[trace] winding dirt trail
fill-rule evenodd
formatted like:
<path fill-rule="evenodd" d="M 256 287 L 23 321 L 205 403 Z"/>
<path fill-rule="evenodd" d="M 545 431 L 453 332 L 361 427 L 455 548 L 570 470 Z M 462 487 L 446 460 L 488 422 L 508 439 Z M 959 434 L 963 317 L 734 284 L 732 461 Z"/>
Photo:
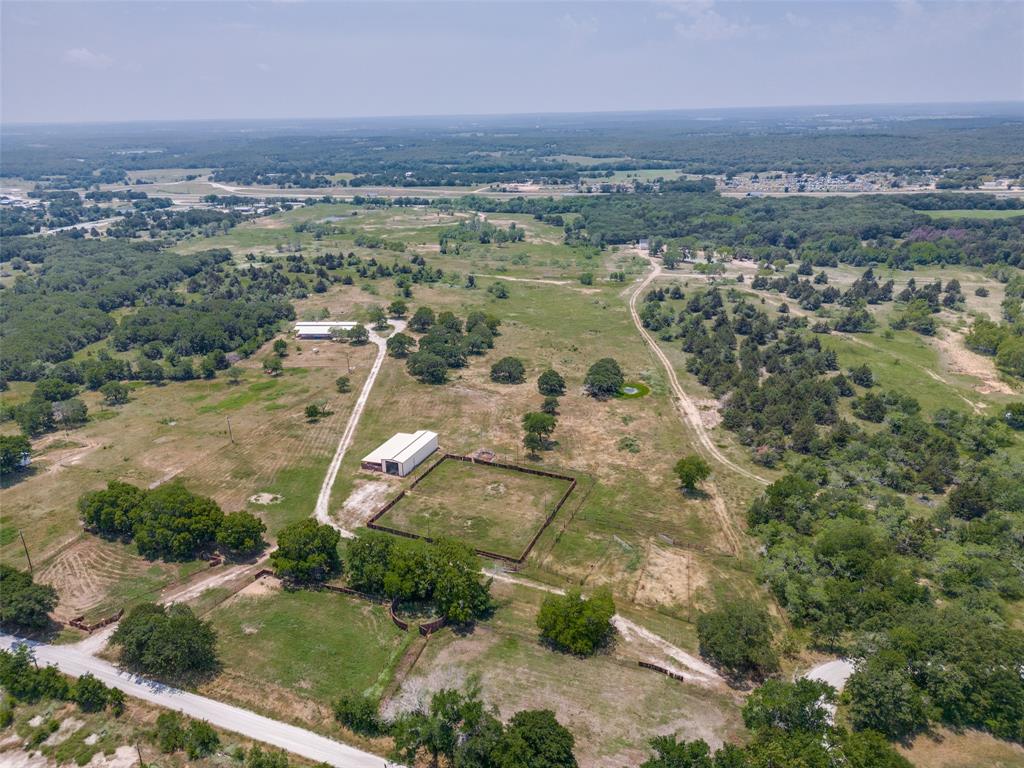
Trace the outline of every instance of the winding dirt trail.
<path fill-rule="evenodd" d="M 664 368 L 680 414 L 684 421 L 691 427 L 704 450 L 717 461 L 734 472 L 756 482 L 766 485 L 770 484 L 769 480 L 737 464 L 724 455 L 714 442 L 703 424 L 697 405 L 681 386 L 671 362 L 648 331 L 644 328 L 637 309 L 637 299 L 643 291 L 662 271 L 662 266 L 651 260 L 653 269 L 637 286 L 630 297 L 629 307 L 635 326 Z"/>

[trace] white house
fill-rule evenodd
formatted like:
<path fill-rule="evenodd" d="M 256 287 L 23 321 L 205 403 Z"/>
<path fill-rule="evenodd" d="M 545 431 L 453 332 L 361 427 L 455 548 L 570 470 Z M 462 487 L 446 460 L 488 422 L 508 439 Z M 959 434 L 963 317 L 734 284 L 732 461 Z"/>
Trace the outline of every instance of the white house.
<path fill-rule="evenodd" d="M 430 455 L 438 449 L 438 435 L 432 431 L 420 430 L 414 433 L 397 433 L 361 460 L 361 468 L 379 471 L 403 477 L 409 474 Z"/>
<path fill-rule="evenodd" d="M 296 323 L 294 327 L 294 331 L 297 337 L 301 339 L 327 339 L 331 338 L 331 331 L 335 329 L 349 330 L 357 324 L 354 322 L 333 320 L 335 321 L 301 321 Z"/>

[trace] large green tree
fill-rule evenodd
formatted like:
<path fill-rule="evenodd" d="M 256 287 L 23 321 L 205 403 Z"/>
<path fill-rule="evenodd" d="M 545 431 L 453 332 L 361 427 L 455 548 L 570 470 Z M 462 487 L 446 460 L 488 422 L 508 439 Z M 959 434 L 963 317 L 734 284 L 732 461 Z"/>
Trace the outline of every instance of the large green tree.
<path fill-rule="evenodd" d="M 772 645 L 773 636 L 770 618 L 764 609 L 748 600 L 725 601 L 717 607 L 700 615 L 696 624 L 701 654 L 729 675 L 740 678 L 764 675 L 775 671 L 778 666 L 778 660 Z"/>
<path fill-rule="evenodd" d="M 144 603 L 134 607 L 121 621 L 109 642 L 121 650 L 120 661 L 127 668 L 158 677 L 175 680 L 186 680 L 206 675 L 217 669 L 216 634 L 211 624 L 196 617 L 191 608 L 179 603 L 168 607 L 152 603 Z"/>
<path fill-rule="evenodd" d="M 325 581 L 340 572 L 342 564 L 338 549 L 340 533 L 330 525 L 320 524 L 309 517 L 291 524 L 282 529 L 278 535 L 278 548 L 271 554 L 270 561 L 278 576 L 298 584 L 311 584 Z"/>
<path fill-rule="evenodd" d="M 134 526 L 134 537 L 140 553 L 148 557 L 162 557 L 169 560 L 185 560 L 195 557 L 199 550 L 212 546 L 225 516 L 214 500 L 191 492 L 179 483 L 169 483 L 147 492 L 141 506 L 140 514 Z"/>
<path fill-rule="evenodd" d="M 46 627 L 49 622 L 49 612 L 55 608 L 58 601 L 57 592 L 52 586 L 44 584 L 36 584 L 30 574 L 18 570 L 4 563 L 0 563 L 0 627 L 18 630 L 36 630 Z"/>
<path fill-rule="evenodd" d="M 615 606 L 610 590 L 601 587 L 589 598 L 584 598 L 578 589 L 571 589 L 564 595 L 549 595 L 545 597 L 537 617 L 537 624 L 543 638 L 558 648 L 579 655 L 591 655 L 607 642 L 614 631 L 611 621 L 615 613 Z"/>
<path fill-rule="evenodd" d="M 606 399 L 614 396 L 619 393 L 624 383 L 624 377 L 621 369 L 617 361 L 611 358 L 603 358 L 592 365 L 589 369 L 584 380 L 585 389 L 592 396 L 599 399 Z"/>

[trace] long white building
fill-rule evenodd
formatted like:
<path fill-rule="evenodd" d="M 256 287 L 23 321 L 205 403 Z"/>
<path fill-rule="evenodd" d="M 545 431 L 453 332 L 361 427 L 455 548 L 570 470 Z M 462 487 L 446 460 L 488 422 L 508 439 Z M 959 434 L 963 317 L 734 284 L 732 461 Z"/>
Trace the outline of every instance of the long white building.
<path fill-rule="evenodd" d="M 398 433 L 388 440 L 362 459 L 361 464 L 362 468 L 383 472 L 403 477 L 409 474 L 430 455 L 438 449 L 438 435 L 432 431 L 420 430 L 414 433 Z"/>
<path fill-rule="evenodd" d="M 356 322 L 335 320 L 333 321 L 301 321 L 296 323 L 294 327 L 294 332 L 299 339 L 327 339 L 331 338 L 331 331 L 335 329 L 349 330 L 355 326 Z"/>

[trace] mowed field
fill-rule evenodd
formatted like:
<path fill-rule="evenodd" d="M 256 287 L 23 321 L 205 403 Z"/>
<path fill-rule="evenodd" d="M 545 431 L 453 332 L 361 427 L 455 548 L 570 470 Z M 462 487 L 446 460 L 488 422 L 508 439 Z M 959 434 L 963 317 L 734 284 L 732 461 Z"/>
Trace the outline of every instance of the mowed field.
<path fill-rule="evenodd" d="M 344 693 L 380 697 L 407 645 L 419 635 L 400 631 L 390 620 L 386 607 L 330 591 L 282 590 L 275 579 L 269 578 L 250 585 L 205 615 L 218 633 L 222 673 L 206 686 L 208 694 L 221 699 L 225 695 L 245 706 L 316 727 L 330 726 L 332 702 Z"/>
<path fill-rule="evenodd" d="M 570 481 L 540 476 L 498 467 L 446 459 L 428 473 L 413 487 L 408 488 L 400 501 L 376 522 L 382 525 L 429 538 L 455 538 L 476 549 L 484 550 L 515 559 L 522 554 L 570 485 Z"/>

